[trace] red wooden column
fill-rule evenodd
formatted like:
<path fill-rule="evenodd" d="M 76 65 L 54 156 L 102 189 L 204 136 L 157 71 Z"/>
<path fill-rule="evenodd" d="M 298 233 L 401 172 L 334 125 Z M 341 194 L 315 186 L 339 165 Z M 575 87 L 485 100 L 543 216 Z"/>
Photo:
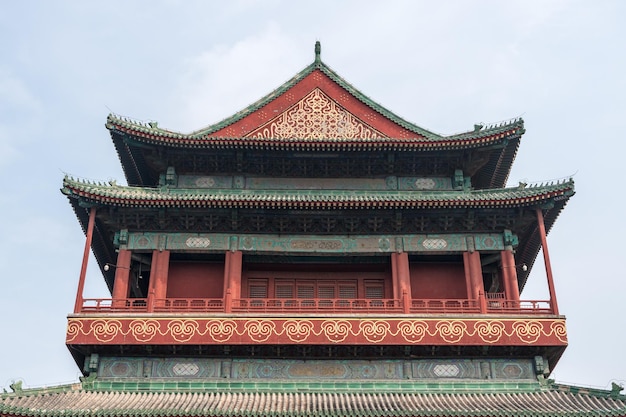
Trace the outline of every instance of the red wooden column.
<path fill-rule="evenodd" d="M 407 314 L 410 310 L 411 290 L 410 273 L 408 255 L 405 251 L 400 253 L 392 253 L 391 257 L 392 265 L 392 278 L 394 299 L 398 300 L 399 299 L 403 300 L 404 310 Z"/>
<path fill-rule="evenodd" d="M 231 252 L 230 260 L 229 275 L 229 279 L 231 295 L 239 300 L 241 297 L 241 290 L 242 268 L 242 251 L 238 251 Z"/>
<path fill-rule="evenodd" d="M 398 274 L 397 253 L 391 253 L 391 260 L 392 282 L 392 297 L 396 300 L 401 298 L 400 286 L 398 279 Z"/>
<path fill-rule="evenodd" d="M 510 301 L 519 302 L 519 288 L 517 278 L 517 274 L 514 256 L 511 248 L 506 248 L 501 253 L 502 270 L 503 274 L 503 281 L 505 292 L 505 298 Z"/>
<path fill-rule="evenodd" d="M 545 225 L 544 220 L 543 213 L 541 208 L 537 208 L 536 211 L 538 227 L 540 235 L 543 255 L 547 278 L 549 292 L 552 310 L 553 314 L 558 315 L 559 311 L 557 301 L 550 260 L 547 244 Z"/>
<path fill-rule="evenodd" d="M 148 294 L 148 311 L 153 313 L 157 300 L 161 302 L 167 297 L 167 281 L 169 269 L 170 250 L 166 250 L 160 251 L 156 250 L 153 251 Z"/>
<path fill-rule="evenodd" d="M 242 251 L 227 251 L 225 257 L 224 280 L 224 312 L 232 312 L 232 302 L 233 298 L 237 299 L 241 298 L 242 261 Z"/>
<path fill-rule="evenodd" d="M 129 295 L 130 284 L 130 269 L 132 252 L 130 250 L 120 249 L 118 254 L 112 295 L 113 301 L 113 307 L 122 308 L 126 305 L 126 301 Z"/>
<path fill-rule="evenodd" d="M 227 251 L 225 254 L 224 269 L 224 276 L 223 280 L 224 284 L 224 293 L 223 297 L 224 303 L 224 311 L 229 314 L 232 310 L 232 296 L 230 278 L 231 280 L 230 271 L 230 266 L 231 252 Z"/>
<path fill-rule="evenodd" d="M 82 307 L 83 301 L 83 294 L 89 257 L 93 235 L 93 232 L 95 223 L 96 209 L 95 207 L 91 207 L 89 215 L 89 219 L 86 234 L 86 239 L 83 256 L 77 291 L 76 301 L 75 302 L 74 313 L 79 313 Z"/>
<path fill-rule="evenodd" d="M 468 251 L 463 254 L 466 277 L 466 281 L 468 285 L 468 294 L 470 299 L 478 300 L 481 312 L 486 312 L 486 304 L 482 274 L 482 268 L 480 259 L 480 255 L 478 251 Z"/>
<path fill-rule="evenodd" d="M 467 293 L 467 299 L 470 300 L 474 299 L 473 287 L 472 282 L 470 263 L 469 252 L 463 252 L 463 260 L 465 277 Z"/>

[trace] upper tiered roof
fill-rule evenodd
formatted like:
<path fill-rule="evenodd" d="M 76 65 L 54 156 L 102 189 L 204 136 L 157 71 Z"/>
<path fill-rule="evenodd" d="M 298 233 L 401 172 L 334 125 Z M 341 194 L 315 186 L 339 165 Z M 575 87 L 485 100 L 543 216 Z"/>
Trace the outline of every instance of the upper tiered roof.
<path fill-rule="evenodd" d="M 351 153 L 360 152 L 373 153 L 387 152 L 420 153 L 427 157 L 454 158 L 462 161 L 463 166 L 456 166 L 474 177 L 473 182 L 476 188 L 499 188 L 504 186 L 524 130 L 522 118 L 489 126 L 475 125 L 473 129 L 464 133 L 447 136 L 440 135 L 409 122 L 378 104 L 351 85 L 321 61 L 318 42 L 315 61 L 274 91 L 234 115 L 208 127 L 187 134 L 160 128 L 156 122 L 142 123 L 112 114 L 108 116 L 106 126 L 110 130 L 129 184 L 136 185 L 153 185 L 160 169 L 176 160 L 170 156 L 193 149 L 194 153 L 226 153 L 234 151 L 260 151 L 267 150 L 291 152 L 346 152 Z M 166 164 L 164 154 L 170 155 Z"/>

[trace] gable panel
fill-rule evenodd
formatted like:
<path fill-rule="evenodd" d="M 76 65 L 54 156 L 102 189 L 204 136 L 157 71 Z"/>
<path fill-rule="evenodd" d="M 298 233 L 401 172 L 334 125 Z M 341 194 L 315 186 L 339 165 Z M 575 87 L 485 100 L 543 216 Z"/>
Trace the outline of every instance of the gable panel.
<path fill-rule="evenodd" d="M 385 137 L 382 133 L 374 129 L 353 115 L 329 97 L 321 89 L 316 88 L 301 100 L 287 110 L 264 125 L 245 136 L 256 138 L 309 139 L 373 139 Z"/>
<path fill-rule="evenodd" d="M 391 121 L 355 97 L 319 70 L 314 70 L 295 85 L 276 97 L 264 106 L 253 111 L 241 119 L 210 134 L 211 137 L 252 137 L 256 131 L 275 120 L 279 116 L 291 109 L 317 89 L 348 113 L 355 119 L 368 126 L 381 137 L 400 138 L 415 138 L 421 136 Z"/>

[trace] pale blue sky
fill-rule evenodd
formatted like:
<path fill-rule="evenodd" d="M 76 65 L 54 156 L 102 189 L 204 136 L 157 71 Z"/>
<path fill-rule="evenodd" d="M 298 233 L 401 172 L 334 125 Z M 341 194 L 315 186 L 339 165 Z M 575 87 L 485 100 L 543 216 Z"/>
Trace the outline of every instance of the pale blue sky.
<path fill-rule="evenodd" d="M 494 122 L 523 116 L 527 127 L 509 183 L 558 179 L 575 174 L 577 192 L 548 237 L 560 310 L 566 315 L 570 344 L 552 376 L 561 382 L 610 388 L 610 381 L 626 381 L 623 320 L 626 285 L 622 244 L 626 231 L 623 214 L 624 144 L 622 137 L 626 112 L 626 1 L 366 1 L 362 0 L 301 2 L 273 0 L 213 2 L 199 1 L 0 1 L 0 172 L 5 184 L 0 195 L 0 306 L 2 338 L 0 345 L 0 387 L 5 388 L 14 380 L 22 379 L 26 388 L 77 381 L 79 372 L 64 344 L 66 315 L 72 310 L 85 238 L 68 203 L 59 191 L 64 173 L 95 180 L 124 182 L 117 157 L 104 123 L 109 111 L 141 120 L 157 120 L 162 127 L 185 132 L 196 130 L 234 113 L 277 87 L 313 61 L 315 40 L 322 42 L 322 60 L 369 97 L 406 119 L 435 132 L 449 134 L 471 129 L 476 122 Z M 539 258 L 522 299 L 545 298 L 545 275 Z M 93 269 L 88 273 L 86 296 L 106 297 L 99 273 Z"/>

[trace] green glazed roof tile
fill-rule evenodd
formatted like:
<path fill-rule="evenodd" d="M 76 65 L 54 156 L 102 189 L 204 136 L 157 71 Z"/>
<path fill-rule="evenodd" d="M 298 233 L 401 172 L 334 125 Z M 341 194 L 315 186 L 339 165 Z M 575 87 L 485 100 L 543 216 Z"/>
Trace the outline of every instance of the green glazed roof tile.
<path fill-rule="evenodd" d="M 253 190 L 231 189 L 189 189 L 134 187 L 79 181 L 65 176 L 62 191 L 68 197 L 91 201 L 107 205 L 146 207 L 178 206 L 193 207 L 326 207 L 330 208 L 343 207 L 453 208 L 464 207 L 478 207 L 487 208 L 537 205 L 555 199 L 566 199 L 574 194 L 574 184 L 571 180 L 544 185 L 463 192 L 459 191 L 398 191 L 346 190 Z"/>
<path fill-rule="evenodd" d="M 47 389 L 29 390 L 0 395 L 0 415 L 7 416 L 57 417 L 100 416 L 251 416 L 314 416 L 318 415 L 339 416 L 515 416 L 626 416 L 626 397 L 611 392 L 553 385 L 543 386 L 536 382 L 516 384 L 476 381 L 459 385 L 453 382 L 424 384 L 416 382 L 388 383 L 386 387 L 361 388 L 348 386 L 346 381 L 326 388 L 323 383 L 305 385 L 294 383 L 295 389 L 287 389 L 278 382 L 268 384 L 265 390 L 231 388 L 232 382 L 219 382 L 217 389 L 191 390 L 181 388 L 170 390 L 150 388 L 143 392 L 120 389 L 111 390 L 87 389 L 79 386 L 54 390 Z"/>
<path fill-rule="evenodd" d="M 142 142 L 165 143 L 176 146 L 194 147 L 213 146 L 237 147 L 242 146 L 259 146 L 268 147 L 277 146 L 287 148 L 296 144 L 315 144 L 324 143 L 326 147 L 348 143 L 368 146 L 408 148 L 419 147 L 436 149 L 483 146 L 509 136 L 521 135 L 524 131 L 522 118 L 518 118 L 505 122 L 484 126 L 478 125 L 470 131 L 448 136 L 444 136 L 430 131 L 405 120 L 377 103 L 358 90 L 320 60 L 316 60 L 278 88 L 235 114 L 217 123 L 190 133 L 183 133 L 160 128 L 156 122 L 142 122 L 113 114 L 109 114 L 106 125 L 109 130 L 123 132 Z M 215 137 L 214 133 L 240 120 L 262 108 L 296 85 L 316 70 L 320 71 L 359 101 L 392 122 L 415 134 L 414 138 L 403 139 L 393 138 L 363 139 L 318 139 L 296 138 L 292 139 L 274 138 L 263 139 Z"/>

